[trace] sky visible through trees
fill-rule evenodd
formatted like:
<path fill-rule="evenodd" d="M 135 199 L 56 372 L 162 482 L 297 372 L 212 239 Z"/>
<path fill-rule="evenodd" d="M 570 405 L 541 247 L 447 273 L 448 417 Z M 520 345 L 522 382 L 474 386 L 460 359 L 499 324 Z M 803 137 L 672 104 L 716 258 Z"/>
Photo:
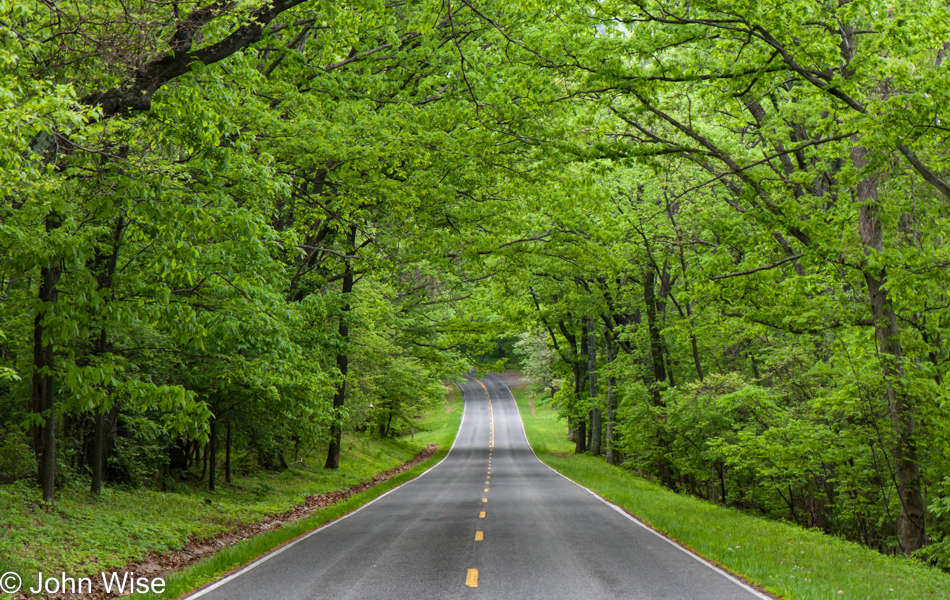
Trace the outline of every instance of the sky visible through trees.
<path fill-rule="evenodd" d="M 339 467 L 341 432 L 353 428 L 388 437 L 406 426 L 413 413 L 443 396 L 442 382 L 488 359 L 500 338 L 563 416 L 576 448 L 641 472 L 678 491 L 845 537 L 886 553 L 905 553 L 950 569 L 950 417 L 947 392 L 950 261 L 950 161 L 944 112 L 950 101 L 950 6 L 938 1 L 888 2 L 882 0 L 502 2 L 463 0 L 334 3 L 314 0 L 68 1 L 0 0 L 0 479 L 36 481 L 37 497 L 53 506 L 63 479 L 82 479 L 96 495 L 104 485 L 156 485 L 205 459 L 212 490 L 222 455 L 229 480 L 232 447 L 255 453 L 263 468 L 285 467 L 284 451 L 302 444 L 327 447 L 326 468 Z"/>

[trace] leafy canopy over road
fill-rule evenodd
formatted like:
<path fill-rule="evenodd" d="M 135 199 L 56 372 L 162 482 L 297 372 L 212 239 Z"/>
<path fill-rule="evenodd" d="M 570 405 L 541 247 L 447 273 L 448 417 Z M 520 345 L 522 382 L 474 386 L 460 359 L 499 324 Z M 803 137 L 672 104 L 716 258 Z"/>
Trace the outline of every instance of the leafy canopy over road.
<path fill-rule="evenodd" d="M 914 553 L 950 568 L 950 449 L 946 389 L 948 158 L 941 109 L 948 105 L 948 6 L 937 1 L 745 2 L 639 0 L 624 2 L 360 1 L 346 5 L 311 0 L 61 3 L 5 0 L 0 2 L 0 253 L 0 393 L 3 478 L 37 476 L 48 504 L 64 478 L 88 477 L 93 494 L 106 482 L 156 483 L 205 459 L 212 488 L 222 442 L 229 480 L 232 446 L 253 451 L 264 466 L 279 468 L 291 444 L 327 444 L 327 468 L 339 466 L 342 428 L 371 429 L 384 436 L 405 426 L 417 407 L 443 394 L 439 380 L 468 367 L 501 334 L 518 335 L 525 365 L 566 415 L 576 449 L 639 468 L 674 489 L 825 530 L 888 552 Z"/>

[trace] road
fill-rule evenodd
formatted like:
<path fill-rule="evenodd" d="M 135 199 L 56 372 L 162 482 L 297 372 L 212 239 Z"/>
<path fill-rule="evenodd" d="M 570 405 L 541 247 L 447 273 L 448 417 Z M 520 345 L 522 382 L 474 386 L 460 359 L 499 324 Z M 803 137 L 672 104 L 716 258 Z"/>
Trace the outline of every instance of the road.
<path fill-rule="evenodd" d="M 188 597 L 194 600 L 284 600 L 495 599 L 499 600 L 607 598 L 701 600 L 750 600 L 767 598 L 649 530 L 580 486 L 555 473 L 536 458 L 527 443 L 515 401 L 501 379 L 489 375 L 478 381 L 470 377 L 463 387 L 465 402 L 463 421 L 453 449 L 445 459 L 422 476 L 390 492 L 360 510 L 313 533 L 241 571 Z"/>

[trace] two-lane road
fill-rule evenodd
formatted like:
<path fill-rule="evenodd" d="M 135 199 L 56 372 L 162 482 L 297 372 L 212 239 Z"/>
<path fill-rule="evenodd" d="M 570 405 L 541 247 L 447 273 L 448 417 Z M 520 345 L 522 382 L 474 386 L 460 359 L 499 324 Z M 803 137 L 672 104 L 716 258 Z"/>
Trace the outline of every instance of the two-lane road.
<path fill-rule="evenodd" d="M 480 380 L 469 378 L 464 386 L 465 412 L 456 443 L 446 459 L 423 476 L 387 494 L 362 509 L 311 534 L 189 597 L 207 600 L 397 599 L 401 600 L 470 598 L 503 600 L 600 598 L 706 600 L 750 600 L 767 598 L 650 531 L 583 488 L 567 480 L 540 462 L 527 444 L 518 410 L 507 386 L 491 374 Z"/>

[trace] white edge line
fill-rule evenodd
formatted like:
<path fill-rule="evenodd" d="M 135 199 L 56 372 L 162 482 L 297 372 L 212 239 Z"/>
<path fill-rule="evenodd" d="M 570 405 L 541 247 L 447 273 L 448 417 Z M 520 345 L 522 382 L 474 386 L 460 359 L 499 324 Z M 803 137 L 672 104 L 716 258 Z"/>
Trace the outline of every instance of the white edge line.
<path fill-rule="evenodd" d="M 543 465 L 561 477 L 575 485 L 587 491 L 596 498 L 637 525 L 685 553 L 759 598 L 763 600 L 775 600 L 775 596 L 767 595 L 743 581 L 733 574 L 708 561 L 694 551 L 681 545 L 673 540 L 661 534 L 632 515 L 616 504 L 604 498 L 594 491 L 571 479 L 545 463 L 539 458 L 528 440 L 522 420 L 522 432 L 526 442 L 537 460 Z M 514 399 L 509 386 L 501 380 L 500 382 L 509 393 L 519 415 L 519 419 L 522 419 L 520 409 Z"/>
<path fill-rule="evenodd" d="M 406 485 L 418 480 L 436 468 L 449 457 L 459 437 L 464 423 L 467 405 L 464 400 L 464 391 L 459 384 L 455 382 L 462 393 L 463 399 L 463 411 L 458 430 L 452 445 L 444 458 L 422 473 L 386 492 L 354 510 L 323 525 L 269 552 L 227 576 L 213 583 L 208 585 L 189 595 L 183 597 L 183 600 L 194 600 L 209 593 L 222 586 L 306 539 L 336 524 L 357 513 Z"/>

